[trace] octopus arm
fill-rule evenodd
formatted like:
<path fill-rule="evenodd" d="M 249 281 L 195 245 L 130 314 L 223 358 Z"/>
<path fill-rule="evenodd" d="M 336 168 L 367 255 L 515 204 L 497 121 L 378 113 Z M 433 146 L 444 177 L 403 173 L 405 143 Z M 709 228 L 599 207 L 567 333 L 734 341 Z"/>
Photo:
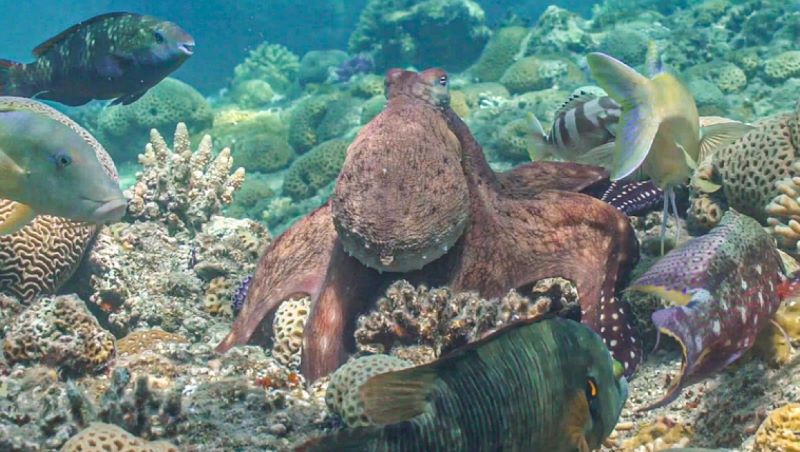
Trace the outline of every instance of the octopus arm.
<path fill-rule="evenodd" d="M 605 187 L 608 183 L 608 172 L 600 167 L 568 162 L 548 162 L 526 163 L 506 172 L 497 174 L 500 192 L 507 196 L 514 198 L 530 198 L 546 190 L 558 190 L 579 192 L 592 191 L 596 188 Z"/>

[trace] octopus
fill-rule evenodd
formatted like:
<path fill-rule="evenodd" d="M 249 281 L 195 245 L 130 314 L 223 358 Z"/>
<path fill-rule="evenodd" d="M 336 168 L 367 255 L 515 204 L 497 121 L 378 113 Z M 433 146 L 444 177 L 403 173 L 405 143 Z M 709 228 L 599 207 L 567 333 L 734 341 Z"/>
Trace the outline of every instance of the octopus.
<path fill-rule="evenodd" d="M 540 279 L 559 276 L 573 281 L 579 293 L 582 322 L 600 334 L 616 359 L 623 363 L 629 376 L 641 360 L 641 351 L 629 323 L 629 307 L 614 295 L 638 258 L 638 243 L 627 217 L 612 206 L 582 192 L 602 193 L 608 183 L 608 175 L 602 168 L 574 163 L 542 162 L 524 164 L 504 173 L 491 170 L 482 150 L 463 121 L 450 109 L 447 73 L 435 68 L 420 73 L 392 68 L 385 77 L 387 107 L 361 130 L 349 149 L 331 199 L 274 240 L 262 256 L 251 281 L 243 307 L 226 338 L 217 347 L 219 353 L 243 344 L 266 344 L 277 306 L 295 295 L 310 296 L 313 306 L 304 330 L 301 371 L 311 381 L 336 370 L 354 347 L 353 331 L 357 319 L 391 282 L 401 279 L 430 286 L 447 286 L 456 291 L 476 291 L 485 298 L 501 297 L 511 289 L 524 290 Z"/>

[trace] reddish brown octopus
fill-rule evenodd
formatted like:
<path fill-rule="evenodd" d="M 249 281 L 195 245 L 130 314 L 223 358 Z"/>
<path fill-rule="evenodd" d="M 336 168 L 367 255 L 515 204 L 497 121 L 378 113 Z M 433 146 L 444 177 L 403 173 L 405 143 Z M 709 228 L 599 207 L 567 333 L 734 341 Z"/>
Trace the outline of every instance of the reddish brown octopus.
<path fill-rule="evenodd" d="M 223 352 L 237 345 L 267 343 L 274 315 L 281 302 L 301 293 L 311 297 L 313 305 L 304 333 L 301 371 L 312 380 L 334 371 L 354 348 L 353 330 L 357 318 L 388 284 L 400 278 L 433 286 L 447 285 L 456 291 L 474 290 L 487 298 L 503 296 L 510 289 L 523 288 L 543 278 L 559 276 L 570 280 L 578 287 L 582 322 L 598 332 L 630 375 L 641 360 L 641 353 L 628 322 L 629 308 L 614 296 L 620 282 L 638 258 L 638 243 L 627 218 L 611 206 L 582 192 L 607 182 L 607 174 L 600 168 L 570 163 L 543 162 L 526 164 L 504 173 L 495 173 L 488 165 L 481 148 L 463 121 L 450 109 L 447 74 L 435 68 L 418 73 L 393 68 L 386 76 L 387 108 L 362 129 L 350 148 L 331 200 L 279 236 L 264 253 L 252 280 L 243 308 L 217 351 Z"/>

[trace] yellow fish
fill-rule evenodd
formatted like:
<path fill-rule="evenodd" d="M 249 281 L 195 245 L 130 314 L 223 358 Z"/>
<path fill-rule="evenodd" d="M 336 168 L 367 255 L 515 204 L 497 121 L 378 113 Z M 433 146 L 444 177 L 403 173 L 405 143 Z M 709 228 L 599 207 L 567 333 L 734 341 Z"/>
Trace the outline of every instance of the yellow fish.
<path fill-rule="evenodd" d="M 738 122 L 727 122 L 700 128 L 700 120 L 694 98 L 685 86 L 674 76 L 665 72 L 658 73 L 649 79 L 622 62 L 602 53 L 592 53 L 587 56 L 587 62 L 595 80 L 611 97 L 622 106 L 622 114 L 617 128 L 611 168 L 611 177 L 615 180 L 625 178 L 638 169 L 651 178 L 656 185 L 665 191 L 664 208 L 661 236 L 661 247 L 663 252 L 666 223 L 670 206 L 677 222 L 677 215 L 674 187 L 688 180 L 700 156 L 708 154 L 712 149 L 736 140 L 754 127 Z"/>
<path fill-rule="evenodd" d="M 100 145 L 84 130 L 64 115 L 49 107 L 33 100 L 13 97 L 0 97 L 0 198 L 18 202 L 11 214 L 0 222 L 0 235 L 11 234 L 19 230 L 39 214 L 51 215 L 74 220 L 100 224 L 119 220 L 125 212 L 127 203 L 115 179 L 107 173 L 99 159 Z"/>

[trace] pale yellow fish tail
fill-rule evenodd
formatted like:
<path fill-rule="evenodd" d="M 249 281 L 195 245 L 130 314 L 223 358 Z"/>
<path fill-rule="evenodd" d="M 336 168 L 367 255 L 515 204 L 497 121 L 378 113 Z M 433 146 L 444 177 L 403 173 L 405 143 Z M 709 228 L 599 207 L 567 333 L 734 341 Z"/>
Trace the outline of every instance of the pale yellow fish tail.
<path fill-rule="evenodd" d="M 533 113 L 528 113 L 527 119 L 529 121 L 532 132 L 532 139 L 528 141 L 528 154 L 533 162 L 543 160 L 549 156 L 554 155 L 551 144 L 547 142 L 546 135 L 540 122 Z"/>
<path fill-rule="evenodd" d="M 647 157 L 661 122 L 661 118 L 657 116 L 653 103 L 654 95 L 651 81 L 620 61 L 602 53 L 595 52 L 587 55 L 587 62 L 595 80 L 622 108 L 622 114 L 617 128 L 616 141 L 611 178 L 615 180 L 621 179 L 629 175 L 637 169 Z"/>

